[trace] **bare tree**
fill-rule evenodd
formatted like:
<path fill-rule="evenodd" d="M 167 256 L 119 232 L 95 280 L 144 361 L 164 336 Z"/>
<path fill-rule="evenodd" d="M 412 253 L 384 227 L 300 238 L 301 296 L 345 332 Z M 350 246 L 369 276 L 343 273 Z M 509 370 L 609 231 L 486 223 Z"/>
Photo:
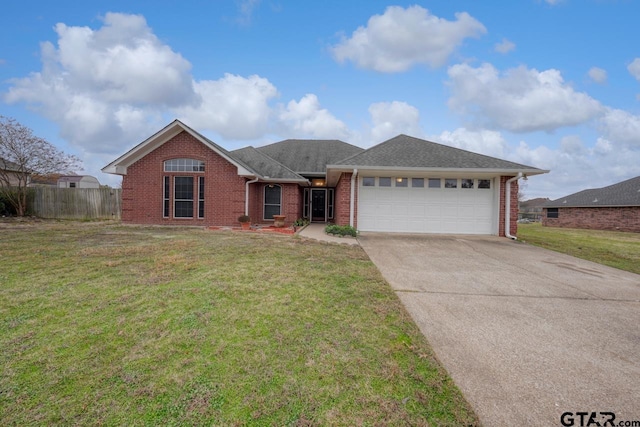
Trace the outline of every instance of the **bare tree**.
<path fill-rule="evenodd" d="M 13 206 L 19 216 L 24 216 L 27 209 L 28 186 L 31 174 L 45 175 L 55 173 L 68 173 L 80 166 L 80 160 L 75 156 L 66 154 L 44 139 L 33 135 L 32 130 L 20 124 L 14 119 L 0 116 L 0 195 Z"/>

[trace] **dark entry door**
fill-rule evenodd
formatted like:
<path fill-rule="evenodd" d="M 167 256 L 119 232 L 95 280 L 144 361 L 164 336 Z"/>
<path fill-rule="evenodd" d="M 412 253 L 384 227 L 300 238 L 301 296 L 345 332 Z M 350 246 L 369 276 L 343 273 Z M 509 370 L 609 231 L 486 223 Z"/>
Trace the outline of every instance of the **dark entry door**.
<path fill-rule="evenodd" d="M 326 222 L 326 189 L 311 189 L 311 221 Z"/>

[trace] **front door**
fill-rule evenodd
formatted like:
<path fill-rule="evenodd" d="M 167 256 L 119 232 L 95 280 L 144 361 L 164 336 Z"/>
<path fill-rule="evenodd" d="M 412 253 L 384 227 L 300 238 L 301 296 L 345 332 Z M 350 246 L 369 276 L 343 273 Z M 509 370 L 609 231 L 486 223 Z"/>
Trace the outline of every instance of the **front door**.
<path fill-rule="evenodd" d="M 315 222 L 326 222 L 326 189 L 311 189 L 311 220 Z"/>

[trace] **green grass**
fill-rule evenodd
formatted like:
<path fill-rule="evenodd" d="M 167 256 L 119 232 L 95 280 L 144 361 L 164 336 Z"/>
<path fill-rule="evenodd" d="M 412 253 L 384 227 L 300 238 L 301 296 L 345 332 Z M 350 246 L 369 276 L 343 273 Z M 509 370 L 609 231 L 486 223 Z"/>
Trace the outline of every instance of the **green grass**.
<path fill-rule="evenodd" d="M 390 288 L 360 248 L 343 245 L 328 245 L 285 236 L 213 231 L 188 228 L 128 227 L 113 223 L 47 222 L 29 223 L 0 223 L 0 419 L 3 425 L 409 425 L 476 425 L 477 419 Z"/>
<path fill-rule="evenodd" d="M 518 224 L 518 238 L 528 243 L 577 257 L 635 273 L 640 275 L 640 233 L 635 233 L 597 230 L 574 229 L 551 227 L 544 227 L 537 223 L 530 224 Z"/>

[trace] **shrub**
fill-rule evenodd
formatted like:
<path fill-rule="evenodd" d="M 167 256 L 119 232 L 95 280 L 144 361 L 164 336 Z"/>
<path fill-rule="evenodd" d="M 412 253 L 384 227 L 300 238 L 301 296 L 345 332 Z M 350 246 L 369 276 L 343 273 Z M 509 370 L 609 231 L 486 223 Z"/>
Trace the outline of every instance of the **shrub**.
<path fill-rule="evenodd" d="M 299 218 L 292 224 L 297 227 L 301 227 L 309 224 L 309 219 Z"/>
<path fill-rule="evenodd" d="M 246 215 L 241 215 L 238 219 L 239 222 L 242 223 L 246 223 L 250 222 L 250 217 Z"/>
<path fill-rule="evenodd" d="M 357 237 L 357 231 L 354 227 L 347 225 L 342 226 L 336 225 L 327 225 L 324 231 L 328 234 L 343 236 L 348 236 Z"/>

